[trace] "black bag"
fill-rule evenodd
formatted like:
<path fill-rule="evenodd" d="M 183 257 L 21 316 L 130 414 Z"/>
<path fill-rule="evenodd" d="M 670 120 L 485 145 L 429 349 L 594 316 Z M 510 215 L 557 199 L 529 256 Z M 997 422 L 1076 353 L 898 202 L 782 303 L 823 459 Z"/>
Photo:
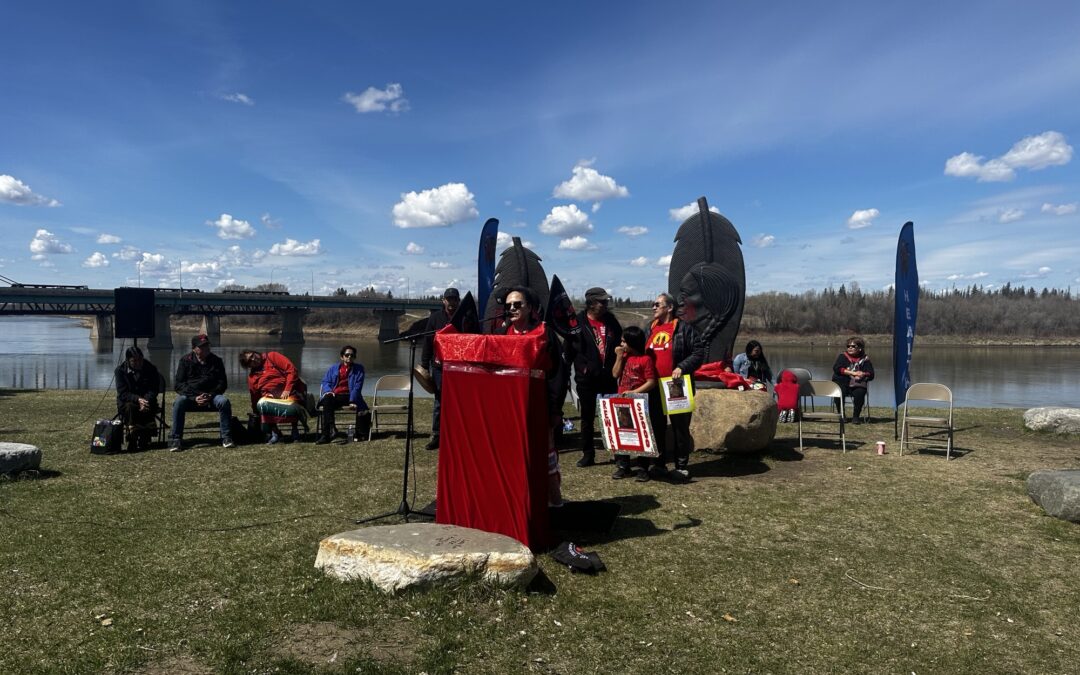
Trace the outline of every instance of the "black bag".
<path fill-rule="evenodd" d="M 118 416 L 111 419 L 99 419 L 95 423 L 90 444 L 90 450 L 92 454 L 114 454 L 121 451 L 123 444 L 123 425 L 121 420 Z"/>
<path fill-rule="evenodd" d="M 606 567 L 596 553 L 583 551 L 571 542 L 562 542 L 551 553 L 552 557 L 558 562 L 567 566 L 571 572 L 581 572 L 593 574 L 606 570 Z"/>
<path fill-rule="evenodd" d="M 252 439 L 249 432 L 249 427 L 238 419 L 235 415 L 230 418 L 230 438 L 238 445 L 245 445 L 251 443 Z"/>

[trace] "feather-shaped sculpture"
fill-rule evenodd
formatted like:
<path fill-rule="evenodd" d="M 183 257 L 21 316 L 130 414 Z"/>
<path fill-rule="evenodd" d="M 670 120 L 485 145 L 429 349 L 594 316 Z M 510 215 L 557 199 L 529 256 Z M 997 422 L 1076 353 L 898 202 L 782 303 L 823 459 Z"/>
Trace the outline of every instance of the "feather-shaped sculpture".
<path fill-rule="evenodd" d="M 521 244 L 520 236 L 512 238 L 512 245 L 502 252 L 495 270 L 495 282 L 484 313 L 483 332 L 490 333 L 498 324 L 489 318 L 502 315 L 504 302 L 511 289 L 516 286 L 528 287 L 534 292 L 540 303 L 540 319 L 543 320 L 550 291 L 546 274 L 541 264 L 541 258 Z"/>
<path fill-rule="evenodd" d="M 460 333 L 479 333 L 480 329 L 479 320 L 477 316 L 477 306 L 474 298 L 470 290 L 465 296 L 460 303 L 457 309 L 451 318 L 450 322 Z"/>
<path fill-rule="evenodd" d="M 681 308 L 682 318 L 692 324 L 705 345 L 706 352 L 705 363 L 731 358 L 734 341 L 738 333 L 745 301 L 745 270 L 740 246 L 741 238 L 730 221 L 720 214 L 710 211 L 705 196 L 698 199 L 698 212 L 685 220 L 676 233 L 674 250 L 669 268 L 669 293 L 676 298 Z"/>
<path fill-rule="evenodd" d="M 552 275 L 550 294 L 547 305 L 547 323 L 562 337 L 569 338 L 580 332 L 581 328 L 579 324 L 576 312 L 563 285 L 557 275 Z"/>
<path fill-rule="evenodd" d="M 489 218 L 483 226 L 479 242 L 478 257 L 478 284 L 477 307 L 485 308 L 494 283 L 495 257 L 499 222 L 496 218 Z"/>

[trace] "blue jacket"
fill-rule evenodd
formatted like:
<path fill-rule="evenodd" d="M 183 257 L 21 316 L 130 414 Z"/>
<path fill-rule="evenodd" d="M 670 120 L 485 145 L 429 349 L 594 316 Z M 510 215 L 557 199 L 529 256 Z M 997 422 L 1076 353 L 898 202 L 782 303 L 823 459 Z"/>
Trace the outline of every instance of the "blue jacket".
<path fill-rule="evenodd" d="M 358 411 L 368 410 L 368 407 L 362 396 L 362 389 L 365 377 L 365 372 L 362 364 L 356 363 L 351 366 L 348 376 L 349 402 L 356 405 Z M 339 373 L 340 363 L 330 366 L 322 381 L 320 391 L 320 398 L 328 393 L 332 393 L 337 386 Z"/>

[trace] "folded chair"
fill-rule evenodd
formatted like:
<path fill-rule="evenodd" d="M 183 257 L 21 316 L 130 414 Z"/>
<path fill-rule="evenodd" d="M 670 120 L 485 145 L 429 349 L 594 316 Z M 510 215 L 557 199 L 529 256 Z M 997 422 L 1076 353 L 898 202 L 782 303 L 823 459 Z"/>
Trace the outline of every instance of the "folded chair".
<path fill-rule="evenodd" d="M 809 412 L 802 410 L 797 411 L 799 440 L 799 447 L 803 448 L 803 421 L 814 422 L 837 422 L 839 438 L 843 452 L 846 452 L 845 416 L 844 399 L 840 386 L 830 380 L 810 380 L 807 384 L 807 391 L 812 403 L 815 398 L 829 399 L 822 411 L 813 410 Z M 836 413 L 837 403 L 840 411 Z"/>
<path fill-rule="evenodd" d="M 903 407 L 900 440 L 900 455 L 903 455 L 905 443 L 909 445 L 913 443 L 928 444 L 933 442 L 932 437 L 944 430 L 947 434 L 946 449 L 946 461 L 950 459 L 953 440 L 953 397 L 950 389 L 942 384 L 932 383 L 914 383 L 908 388 Z M 935 406 L 929 412 L 946 413 L 943 415 L 910 415 L 910 408 L 913 401 L 925 403 L 944 403 L 947 407 Z M 934 429 L 938 431 L 925 432 L 918 436 L 911 436 L 911 428 Z"/>
<path fill-rule="evenodd" d="M 402 375 L 387 375 L 380 377 L 376 383 L 370 406 L 372 418 L 368 437 L 370 441 L 374 434 L 387 428 L 408 430 L 408 405 L 401 396 L 391 397 L 387 396 L 387 392 L 408 392 L 410 388 L 410 377 L 407 373 Z"/>

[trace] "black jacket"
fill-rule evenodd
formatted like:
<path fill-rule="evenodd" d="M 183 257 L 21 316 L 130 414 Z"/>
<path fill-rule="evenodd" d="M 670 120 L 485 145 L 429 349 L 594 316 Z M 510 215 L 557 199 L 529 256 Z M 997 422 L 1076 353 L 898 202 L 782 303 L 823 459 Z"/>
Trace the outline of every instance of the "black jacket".
<path fill-rule="evenodd" d="M 443 309 L 432 310 L 425 329 L 426 332 L 436 331 L 442 329 L 450 322 L 451 316 Z M 433 348 L 434 344 L 434 334 L 425 335 L 421 359 L 421 366 L 428 370 L 432 368 L 434 352 Z"/>
<path fill-rule="evenodd" d="M 604 314 L 600 321 L 606 326 L 605 354 L 600 354 L 596 341 L 596 337 L 589 322 L 586 310 L 581 310 L 577 316 L 581 331 L 574 337 L 565 341 L 564 352 L 566 362 L 574 365 L 575 381 L 592 383 L 607 388 L 616 387 L 616 382 L 611 371 L 615 361 L 615 348 L 619 345 L 622 335 L 622 328 L 615 316 L 609 312 Z"/>
<path fill-rule="evenodd" d="M 546 348 L 551 364 L 545 373 L 547 388 L 547 401 L 549 415 L 561 414 L 562 406 L 567 390 L 567 377 L 566 373 L 568 366 L 562 362 L 562 348 L 556 333 L 545 323 Z M 508 335 L 511 325 L 506 324 L 495 328 L 492 334 L 497 335 Z"/>
<path fill-rule="evenodd" d="M 161 392 L 163 383 L 159 372 L 151 362 L 144 360 L 142 370 L 134 370 L 129 367 L 126 361 L 118 366 L 114 372 L 117 394 L 117 403 L 118 409 L 125 403 L 135 403 L 141 398 L 154 401 Z"/>
<path fill-rule="evenodd" d="M 199 363 L 193 353 L 189 353 L 180 359 L 174 380 L 175 390 L 178 394 L 193 397 L 201 393 L 208 393 L 212 395 L 224 394 L 227 388 L 227 377 L 225 367 L 221 358 L 212 353 L 208 354 L 205 363 Z"/>

